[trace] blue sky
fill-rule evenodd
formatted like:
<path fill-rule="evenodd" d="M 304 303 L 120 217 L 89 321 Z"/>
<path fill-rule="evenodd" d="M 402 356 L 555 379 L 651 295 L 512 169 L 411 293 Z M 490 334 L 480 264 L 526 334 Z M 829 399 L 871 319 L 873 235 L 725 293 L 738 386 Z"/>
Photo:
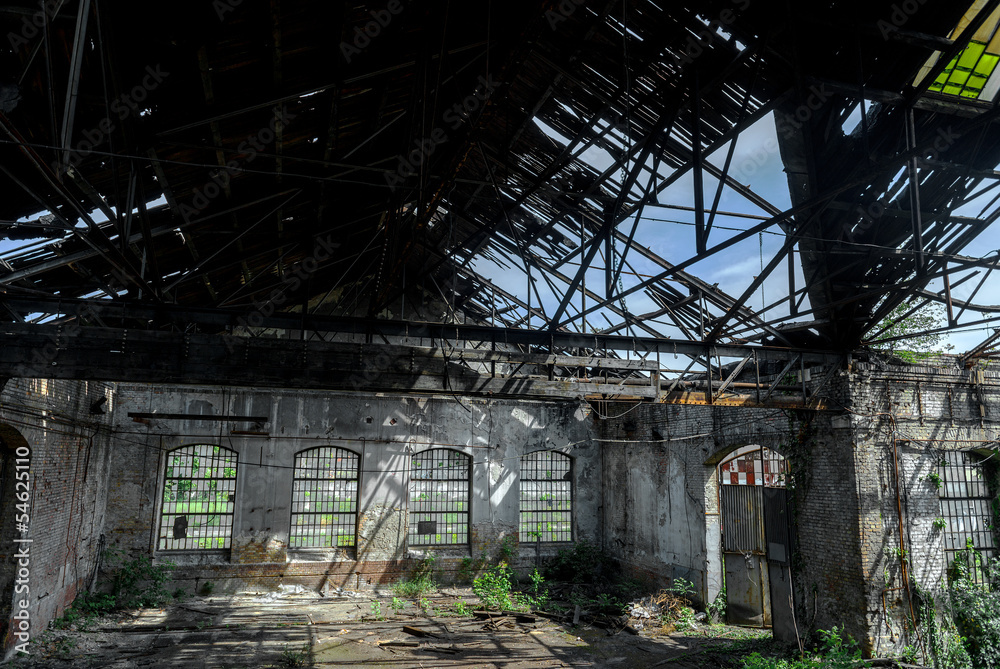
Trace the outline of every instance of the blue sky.
<path fill-rule="evenodd" d="M 787 182 L 777 147 L 776 131 L 773 116 L 767 116 L 743 133 L 738 139 L 730 174 L 782 211 L 790 206 Z M 738 297 L 783 244 L 783 237 L 776 225 L 771 231 L 753 237 L 688 268 L 689 273 Z M 660 207 L 647 207 L 636 233 L 636 241 L 671 262 L 678 262 L 694 255 L 694 212 Z M 756 217 L 717 215 L 709 244 L 714 245 L 755 224 L 769 214 L 727 186 L 722 193 L 719 210 Z M 485 259 L 474 261 L 475 269 L 524 301 L 527 297 L 526 276 L 520 267 L 504 269 Z M 787 292 L 786 270 L 782 265 L 747 302 L 756 311 L 784 297 Z M 662 205 L 689 207 L 693 205 L 693 178 L 689 173 L 659 195 L 658 202 Z M 627 257 L 636 274 L 627 269 L 622 272 L 622 287 L 627 288 L 662 270 L 633 249 Z M 963 251 L 966 256 L 984 257 L 1000 249 L 1000 226 L 991 226 Z M 973 331 L 952 333 L 947 339 L 958 351 L 967 350 L 984 339 L 990 333 L 978 325 Z M 641 291 L 626 298 L 627 309 L 634 315 L 655 310 L 659 306 Z M 975 297 L 978 303 L 1000 304 L 1000 276 L 992 277 Z M 588 288 L 603 295 L 604 259 L 599 255 L 586 275 Z M 535 271 L 532 276 L 546 312 L 551 314 L 559 300 Z M 1 240 L 0 251 L 5 258 L 15 249 L 36 248 L 51 244 L 53 240 L 19 241 Z M 598 148 L 591 147 L 581 157 L 600 171 L 611 164 L 610 155 Z M 976 217 L 995 193 L 990 193 L 954 213 Z M 711 205 L 718 181 L 706 173 L 704 183 L 706 207 Z M 978 281 L 978 277 L 956 288 L 952 293 L 956 299 L 967 299 Z M 608 328 L 608 321 L 598 312 L 587 317 L 587 330 Z M 684 334 L 672 325 L 653 324 L 663 335 L 683 338 Z M 723 164 L 729 146 L 724 146 L 707 158 L 718 166 Z M 578 258 L 560 270 L 571 277 L 578 268 Z M 772 318 L 787 313 L 787 306 L 783 305 L 767 313 Z M 542 127 L 554 140 L 564 144 L 566 140 L 550 129 Z M 626 235 L 633 224 L 629 218 L 618 229 Z M 578 239 L 579 231 L 564 226 L 563 233 Z M 847 130 L 858 121 L 856 115 L 845 124 Z M 802 286 L 801 270 L 796 262 L 798 286 Z M 931 284 L 931 289 L 940 290 L 944 285 L 939 281 Z M 95 221 L 106 220 L 100 212 L 94 212 Z M 609 312 L 604 313 L 616 324 L 619 319 Z M 162 198 L 149 204 L 154 207 L 165 203 Z M 539 299 L 532 293 L 531 304 L 536 307 Z M 661 166 L 660 175 L 665 176 L 670 172 Z M 578 297 L 573 300 L 574 308 L 582 303 Z M 634 192 L 646 185 L 641 179 Z M 807 298 L 802 308 L 809 308 Z"/>

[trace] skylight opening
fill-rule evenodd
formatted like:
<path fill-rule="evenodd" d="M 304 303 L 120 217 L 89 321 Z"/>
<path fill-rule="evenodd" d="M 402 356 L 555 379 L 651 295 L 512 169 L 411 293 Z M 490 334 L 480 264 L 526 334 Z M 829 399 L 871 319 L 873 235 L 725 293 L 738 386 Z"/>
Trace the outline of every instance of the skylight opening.
<path fill-rule="evenodd" d="M 995 99 L 1000 91 L 1000 71 L 996 68 L 1000 62 L 1000 8 L 997 8 L 972 36 L 965 48 L 951 60 L 928 87 L 928 91 L 964 99 L 991 101 Z M 972 21 L 985 5 L 984 0 L 976 0 L 949 35 L 949 39 L 959 40 Z M 927 60 L 914 81 L 915 86 L 923 82 L 940 60 L 942 53 L 938 51 Z"/>

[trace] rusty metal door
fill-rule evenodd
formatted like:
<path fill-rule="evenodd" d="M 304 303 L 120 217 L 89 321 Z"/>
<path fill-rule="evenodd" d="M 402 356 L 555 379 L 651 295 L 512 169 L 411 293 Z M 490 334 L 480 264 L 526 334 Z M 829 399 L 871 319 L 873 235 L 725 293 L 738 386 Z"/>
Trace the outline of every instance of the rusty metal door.
<path fill-rule="evenodd" d="M 722 515 L 723 555 L 727 604 L 727 620 L 729 624 L 760 627 L 771 627 L 769 574 L 767 567 L 763 517 L 763 487 L 754 485 L 724 485 L 719 489 Z"/>
<path fill-rule="evenodd" d="M 794 643 L 798 640 L 795 625 L 791 567 L 791 559 L 793 552 L 793 534 L 790 530 L 789 523 L 790 512 L 787 489 L 782 488 L 763 488 L 763 503 L 765 534 L 767 550 L 767 568 L 769 581 L 773 632 L 775 639 L 789 643 Z"/>

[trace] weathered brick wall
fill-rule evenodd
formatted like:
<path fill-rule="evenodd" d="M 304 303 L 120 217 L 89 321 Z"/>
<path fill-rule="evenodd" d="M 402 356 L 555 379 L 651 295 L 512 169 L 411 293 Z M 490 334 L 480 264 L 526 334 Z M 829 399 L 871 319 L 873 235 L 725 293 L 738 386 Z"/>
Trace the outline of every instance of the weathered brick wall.
<path fill-rule="evenodd" d="M 108 398 L 101 410 L 112 411 L 114 402 L 110 385 L 100 383 L 16 379 L 8 381 L 0 397 L 0 433 L 7 451 L 7 475 L 0 490 L 0 573 L 0 585 L 3 591 L 0 607 L 4 610 L 0 620 L 5 651 L 10 654 L 20 641 L 13 633 L 20 631 L 21 623 L 10 616 L 24 615 L 20 603 L 27 603 L 28 634 L 35 639 L 80 593 L 90 587 L 103 546 L 102 539 L 110 451 L 108 415 L 90 413 L 91 404 L 102 397 Z M 15 488 L 14 459 L 18 446 L 31 449 L 28 479 Z M 23 484 L 30 483 L 29 531 L 20 533 L 16 494 L 23 493 Z M 23 557 L 17 555 L 26 545 L 29 555 L 26 568 Z M 15 544 L 14 538 L 31 539 L 30 543 Z M 16 590 L 27 585 L 27 592 Z"/>
<path fill-rule="evenodd" d="M 986 371 L 981 385 L 974 370 L 959 369 L 952 357 L 940 356 L 932 362 L 938 366 L 891 364 L 877 360 L 858 362 L 853 366 L 850 385 L 851 421 L 855 442 L 857 472 L 864 512 L 861 558 L 865 579 L 866 619 L 872 653 L 886 653 L 916 641 L 906 632 L 908 619 L 912 618 L 911 599 L 914 583 L 940 601 L 945 580 L 945 562 L 941 532 L 933 527 L 935 518 L 941 516 L 938 490 L 926 476 L 936 472 L 943 451 L 996 448 L 1000 432 L 1000 373 Z M 901 552 L 905 550 L 907 579 L 903 576 Z"/>
<path fill-rule="evenodd" d="M 597 538 L 601 471 L 586 404 L 576 402 L 501 401 L 450 397 L 416 397 L 304 391 L 267 391 L 244 388 L 194 388 L 120 384 L 114 434 L 115 446 L 109 495 L 107 531 L 111 545 L 179 563 L 178 580 L 195 585 L 214 578 L 223 587 L 270 587 L 295 582 L 312 587 L 325 580 L 373 586 L 411 570 L 427 550 L 407 545 L 409 468 L 411 454 L 433 447 L 445 447 L 470 455 L 472 460 L 469 546 L 434 549 L 443 572 L 455 571 L 465 558 L 478 558 L 483 552 L 496 555 L 504 541 L 517 541 L 519 457 L 530 451 L 554 449 L 574 458 L 574 530 L 577 537 Z M 168 553 L 155 550 L 165 453 L 176 447 L 201 443 L 221 445 L 240 454 L 232 550 L 213 553 Z M 289 548 L 292 476 L 296 451 L 318 446 L 347 448 L 361 455 L 357 548 L 306 553 Z M 268 417 L 265 425 L 255 427 L 242 424 L 153 418 L 138 424 L 127 417 L 127 412 Z M 524 564 L 533 563 L 535 545 L 521 548 Z M 555 553 L 556 547 L 546 545 L 544 553 Z"/>

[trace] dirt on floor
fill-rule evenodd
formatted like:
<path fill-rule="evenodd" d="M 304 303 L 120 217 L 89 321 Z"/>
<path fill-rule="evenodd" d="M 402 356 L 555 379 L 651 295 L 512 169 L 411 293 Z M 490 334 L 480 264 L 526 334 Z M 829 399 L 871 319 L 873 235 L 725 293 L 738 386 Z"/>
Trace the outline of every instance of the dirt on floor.
<path fill-rule="evenodd" d="M 105 667 L 119 669 L 142 667 L 226 668 L 259 667 L 356 667 L 500 669 L 555 667 L 660 667 L 680 669 L 739 666 L 740 655 L 772 647 L 769 631 L 700 624 L 681 633 L 649 620 L 640 631 L 636 625 L 600 627 L 597 621 L 588 622 L 585 612 L 574 626 L 571 613 L 556 619 L 535 615 L 476 614 L 477 600 L 468 589 L 446 589 L 417 601 L 394 598 L 391 593 L 342 593 L 321 598 L 313 592 L 289 590 L 279 593 L 190 598 L 161 609 L 149 609 L 116 616 L 76 621 L 66 629 L 48 629 L 30 644 L 31 655 L 13 659 L 12 667 Z"/>

